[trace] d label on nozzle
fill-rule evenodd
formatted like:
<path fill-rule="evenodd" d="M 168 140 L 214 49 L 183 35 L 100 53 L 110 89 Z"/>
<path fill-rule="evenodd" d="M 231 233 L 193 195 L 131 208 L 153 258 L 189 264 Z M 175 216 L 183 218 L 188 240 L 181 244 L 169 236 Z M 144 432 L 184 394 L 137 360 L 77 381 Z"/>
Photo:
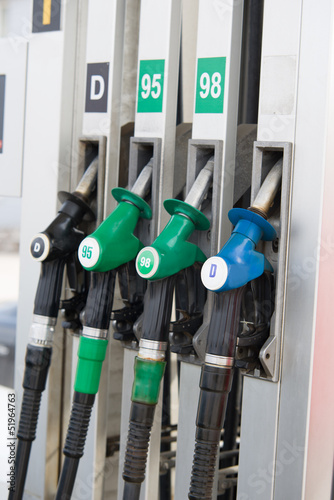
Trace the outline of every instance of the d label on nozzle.
<path fill-rule="evenodd" d="M 223 286 L 226 281 L 228 273 L 228 268 L 226 262 L 222 258 L 214 256 L 210 258 L 203 264 L 201 272 L 201 279 L 205 287 L 210 290 L 214 291 L 218 290 Z"/>
<path fill-rule="evenodd" d="M 48 255 L 50 251 L 50 242 L 48 237 L 44 234 L 40 233 L 41 234 L 37 234 L 31 242 L 30 247 L 30 251 L 31 255 L 35 260 L 40 262 L 41 261 L 45 260 Z"/>

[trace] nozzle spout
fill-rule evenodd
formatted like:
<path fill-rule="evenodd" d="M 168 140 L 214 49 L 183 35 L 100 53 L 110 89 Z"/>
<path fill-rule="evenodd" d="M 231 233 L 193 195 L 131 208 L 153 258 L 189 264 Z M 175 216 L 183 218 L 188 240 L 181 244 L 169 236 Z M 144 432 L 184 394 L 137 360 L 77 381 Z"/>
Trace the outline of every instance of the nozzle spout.
<path fill-rule="evenodd" d="M 185 203 L 187 203 L 195 208 L 199 209 L 207 192 L 210 187 L 212 183 L 214 163 L 214 157 L 212 156 L 208 161 L 204 168 L 201 170 L 196 179 L 185 200 Z"/>
<path fill-rule="evenodd" d="M 153 167 L 153 157 L 152 157 L 147 164 L 143 169 L 137 179 L 131 190 L 131 192 L 142 198 L 146 198 L 145 197 L 149 192 L 151 187 L 151 183 Z"/>
<path fill-rule="evenodd" d="M 282 173 L 282 165 L 283 161 L 281 157 L 267 175 L 250 209 L 251 210 L 264 215 L 266 217 L 273 202 L 276 194 L 279 188 L 281 183 Z"/>
<path fill-rule="evenodd" d="M 87 201 L 89 200 L 91 194 L 95 188 L 96 184 L 97 174 L 99 161 L 98 156 L 96 156 L 84 173 L 76 189 L 73 194 L 75 194 Z"/>

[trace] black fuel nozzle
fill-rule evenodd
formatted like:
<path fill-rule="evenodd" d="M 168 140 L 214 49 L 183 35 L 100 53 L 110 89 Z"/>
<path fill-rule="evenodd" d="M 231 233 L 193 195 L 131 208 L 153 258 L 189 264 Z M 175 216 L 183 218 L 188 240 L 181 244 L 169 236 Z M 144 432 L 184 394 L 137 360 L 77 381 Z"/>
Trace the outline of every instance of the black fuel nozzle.
<path fill-rule="evenodd" d="M 73 193 L 60 192 L 59 197 L 63 203 L 56 217 L 44 232 L 37 234 L 30 244 L 30 251 L 34 260 L 42 262 L 41 271 L 34 306 L 34 315 L 56 318 L 58 313 L 64 268 L 66 262 L 77 249 L 85 234 L 77 227 L 86 216 L 90 221 L 95 217 L 88 203 L 95 190 L 98 162 L 96 157 L 86 171 L 76 189 Z"/>
<path fill-rule="evenodd" d="M 60 191 L 58 196 L 62 204 L 56 217 L 48 227 L 42 232 L 37 234 L 30 243 L 30 251 L 33 258 L 37 261 L 43 262 L 65 257 L 77 249 L 84 236 L 83 232 L 77 229 L 77 227 L 85 217 L 86 220 L 94 220 L 95 216 L 89 205 L 92 195 L 96 187 L 96 183 L 98 163 L 98 158 L 95 158 L 85 172 L 75 191 L 71 193 Z"/>
<path fill-rule="evenodd" d="M 72 193 L 59 192 L 59 198 L 63 203 L 55 219 L 43 233 L 39 233 L 33 240 L 30 246 L 30 251 L 33 258 L 41 263 L 41 270 L 34 303 L 33 320 L 30 331 L 25 360 L 25 369 L 23 383 L 24 390 L 17 436 L 18 442 L 15 464 L 16 474 L 16 484 L 15 491 L 10 491 L 8 498 L 12 500 L 21 500 L 23 493 L 32 443 L 35 439 L 42 393 L 45 388 L 51 359 L 54 328 L 58 314 L 64 269 L 66 263 L 77 249 L 85 234 L 77 228 L 85 216 L 92 220 L 95 216 L 89 205 L 96 183 L 98 161 L 97 157 L 87 169 L 76 190 Z"/>

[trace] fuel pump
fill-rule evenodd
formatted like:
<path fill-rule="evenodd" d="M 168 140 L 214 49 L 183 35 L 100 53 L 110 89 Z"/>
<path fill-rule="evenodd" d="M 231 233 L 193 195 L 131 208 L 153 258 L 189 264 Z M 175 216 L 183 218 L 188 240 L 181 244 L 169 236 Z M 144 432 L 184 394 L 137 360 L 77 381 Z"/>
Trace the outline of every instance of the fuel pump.
<path fill-rule="evenodd" d="M 150 189 L 151 183 L 153 160 L 150 160 L 139 176 L 131 191 L 121 188 L 114 188 L 111 193 L 119 203 L 117 207 L 102 224 L 98 227 L 96 231 L 81 242 L 78 252 L 80 262 L 87 271 L 91 271 L 90 283 L 85 311 L 85 323 L 79 345 L 78 352 L 78 362 L 75 381 L 72 408 L 66 439 L 63 451 L 65 456 L 56 496 L 57 500 L 70 498 L 72 493 L 80 458 L 83 454 L 91 413 L 96 395 L 98 391 L 102 365 L 105 358 L 108 341 L 108 332 L 113 301 L 116 272 L 122 265 L 134 259 L 143 245 L 133 233 L 135 229 L 139 218 L 150 219 L 152 214 L 149 206 L 143 199 Z"/>
<path fill-rule="evenodd" d="M 203 165 L 202 157 L 210 153 L 214 156 L 215 163 L 212 192 L 212 203 L 207 208 L 206 213 L 211 222 L 210 233 L 204 234 L 200 245 L 207 255 L 214 255 L 228 239 L 231 233 L 230 224 L 223 224 L 223 218 L 244 193 L 234 196 L 241 184 L 240 179 L 243 175 L 236 175 L 237 122 L 239 94 L 239 79 L 241 63 L 243 6 L 244 2 L 233 2 L 228 4 L 214 0 L 199 0 L 198 5 L 197 33 L 194 84 L 194 104 L 192 120 L 192 138 L 189 143 L 188 156 L 188 171 L 193 178 Z M 179 500 L 187 498 L 189 488 L 193 450 L 189 444 L 192 440 L 195 432 L 195 418 L 198 401 L 201 363 L 204 359 L 204 347 L 212 310 L 212 294 L 208 294 L 202 311 L 203 319 L 200 325 L 194 325 L 188 344 L 188 351 L 178 349 L 178 358 L 180 365 L 179 405 L 177 435 L 177 445 L 175 467 L 175 498 Z"/>
<path fill-rule="evenodd" d="M 173 292 L 176 275 L 184 269 L 205 261 L 205 256 L 198 246 L 188 240 L 195 229 L 202 230 L 207 230 L 210 224 L 207 218 L 198 210 L 212 182 L 213 168 L 213 157 L 201 171 L 193 185 L 185 201 L 169 199 L 164 201 L 164 207 L 171 216 L 170 220 L 162 232 L 151 246 L 143 248 L 139 253 L 136 260 L 136 268 L 139 275 L 144 278 L 149 280 L 148 288 L 145 298 L 142 328 L 142 333 L 139 344 L 139 353 L 135 359 L 134 372 L 135 373 L 131 399 L 130 421 L 123 473 L 124 484 L 123 500 L 139 498 L 141 484 L 145 479 L 146 460 L 155 409 L 158 402 L 161 381 L 165 370 L 165 355 L 168 345 L 169 326 L 172 307 Z"/>
<path fill-rule="evenodd" d="M 267 214 L 281 183 L 282 171 L 282 160 L 280 159 L 268 174 L 253 204 L 248 210 L 236 208 L 229 211 L 229 219 L 235 227 L 228 241 L 217 255 L 208 259 L 202 267 L 201 275 L 204 286 L 215 293 L 214 304 L 207 338 L 205 360 L 201 370 L 200 391 L 196 424 L 196 441 L 189 495 L 189 499 L 211 499 L 216 465 L 217 452 L 224 422 L 227 402 L 232 383 L 235 360 L 235 352 L 240 322 L 240 308 L 246 284 L 267 273 L 273 272 L 273 268 L 264 255 L 255 249 L 260 241 L 273 241 L 277 232 L 267 220 Z"/>
<path fill-rule="evenodd" d="M 69 264 L 85 234 L 77 228 L 83 218 L 94 219 L 94 214 L 89 205 L 91 198 L 96 186 L 98 162 L 96 157 L 87 169 L 79 184 L 73 193 L 59 192 L 59 198 L 63 203 L 54 221 L 41 233 L 37 234 L 31 243 L 30 250 L 32 256 L 36 261 L 41 262 L 41 271 L 34 303 L 33 321 L 31 326 L 26 353 L 23 386 L 24 390 L 17 436 L 18 442 L 15 465 L 17 482 L 15 491 L 10 491 L 8 498 L 12 500 L 22 498 L 32 443 L 35 439 L 40 405 L 42 393 L 45 389 L 52 352 L 53 334 L 57 319 L 65 265 Z"/>

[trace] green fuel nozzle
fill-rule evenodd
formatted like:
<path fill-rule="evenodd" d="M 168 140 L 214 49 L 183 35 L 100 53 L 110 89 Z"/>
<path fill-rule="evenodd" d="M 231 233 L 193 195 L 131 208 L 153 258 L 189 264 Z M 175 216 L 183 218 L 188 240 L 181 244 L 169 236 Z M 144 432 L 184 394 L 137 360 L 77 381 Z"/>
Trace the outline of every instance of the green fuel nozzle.
<path fill-rule="evenodd" d="M 123 500 L 128 500 L 135 490 L 139 499 L 140 485 L 145 479 L 146 462 L 151 430 L 153 423 L 155 408 L 158 402 L 161 383 L 166 365 L 165 358 L 172 306 L 175 275 L 181 270 L 191 266 L 196 262 L 204 262 L 206 257 L 199 247 L 188 240 L 195 229 L 204 230 L 208 229 L 210 224 L 207 218 L 198 210 L 212 182 L 213 168 L 213 159 L 210 160 L 197 177 L 187 197 L 185 202 L 171 199 L 165 201 L 164 205 L 171 218 L 162 232 L 151 246 L 143 248 L 137 256 L 136 267 L 138 274 L 150 281 L 146 292 L 142 328 L 143 333 L 139 345 L 139 353 L 135 360 L 134 373 L 134 381 L 132 390 L 128 437 L 123 470 L 124 487 Z"/>
<path fill-rule="evenodd" d="M 136 261 L 136 270 L 141 277 L 151 280 L 156 280 L 168 277 L 173 275 L 197 262 L 204 262 L 206 259 L 205 255 L 197 245 L 188 241 L 189 238 L 195 229 L 202 230 L 207 230 L 210 226 L 210 222 L 198 209 L 212 181 L 213 165 L 213 157 L 202 170 L 198 176 L 185 201 L 170 199 L 164 200 L 164 207 L 171 217 L 164 229 L 151 246 L 145 247 L 138 253 Z"/>
<path fill-rule="evenodd" d="M 133 232 L 140 217 L 151 218 L 151 209 L 141 196 L 145 196 L 149 188 L 152 171 L 152 161 L 150 161 L 143 170 L 131 191 L 121 188 L 112 189 L 113 196 L 119 203 L 117 207 L 93 234 L 83 240 L 79 248 L 78 253 L 80 262 L 86 270 L 92 271 L 90 285 L 85 312 L 85 324 L 80 342 L 78 354 L 79 359 L 75 384 L 75 391 L 91 394 L 97 394 L 102 366 L 108 342 L 108 332 L 112 307 L 116 268 L 125 263 L 135 258 L 139 250 L 143 245 Z"/>
<path fill-rule="evenodd" d="M 122 188 L 114 188 L 111 193 L 119 203 L 117 207 L 97 229 L 97 230 L 81 242 L 78 252 L 79 259 L 81 264 L 86 270 L 91 271 L 105 272 L 114 269 L 127 262 L 135 258 L 138 252 L 143 246 L 138 238 L 133 233 L 138 221 L 139 217 L 150 219 L 152 214 L 149 205 L 138 195 L 132 192 Z"/>
<path fill-rule="evenodd" d="M 153 158 L 142 171 L 131 191 L 121 188 L 112 189 L 113 196 L 119 203 L 116 208 L 95 232 L 81 242 L 78 252 L 79 261 L 86 270 L 90 271 L 90 284 L 85 311 L 85 323 L 79 345 L 77 369 L 76 373 L 72 408 L 68 430 L 63 451 L 65 458 L 57 489 L 56 500 L 71 497 L 79 460 L 83 455 L 90 417 L 96 395 L 98 391 L 102 367 L 106 354 L 108 343 L 108 333 L 113 302 L 116 275 L 118 267 L 134 259 L 143 245 L 133 233 L 140 217 L 151 219 L 151 210 L 149 206 L 143 199 L 150 189 L 152 173 Z"/>

